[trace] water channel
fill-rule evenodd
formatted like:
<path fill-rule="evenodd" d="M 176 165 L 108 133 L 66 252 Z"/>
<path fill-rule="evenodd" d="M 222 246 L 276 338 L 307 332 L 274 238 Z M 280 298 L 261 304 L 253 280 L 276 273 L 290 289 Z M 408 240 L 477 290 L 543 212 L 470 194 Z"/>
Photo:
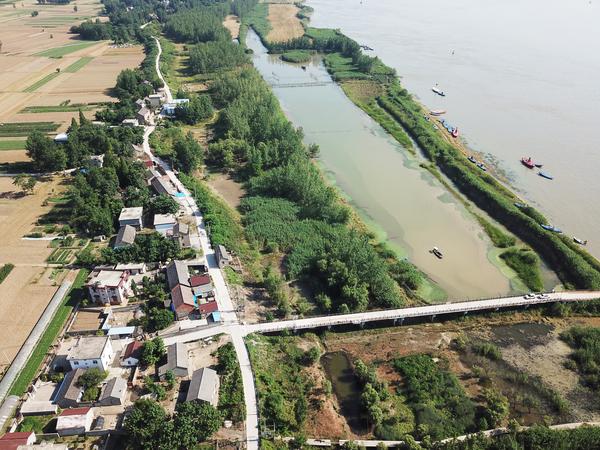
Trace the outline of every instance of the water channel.
<path fill-rule="evenodd" d="M 303 128 L 307 143 L 318 143 L 321 149 L 320 162 L 327 176 L 335 183 L 364 220 L 369 225 L 399 253 L 405 256 L 422 270 L 453 300 L 509 293 L 520 285 L 514 281 L 514 273 L 500 261 L 489 239 L 462 205 L 428 172 L 418 165 L 424 160 L 420 154 L 413 155 L 397 143 L 375 122 L 347 98 L 339 86 L 333 83 L 318 57 L 303 67 L 282 62 L 277 56 L 268 54 L 257 35 L 251 29 L 247 38 L 247 46 L 254 51 L 254 65 L 273 88 L 286 114 L 295 126 Z M 434 245 L 445 253 L 441 261 L 429 252 Z"/>

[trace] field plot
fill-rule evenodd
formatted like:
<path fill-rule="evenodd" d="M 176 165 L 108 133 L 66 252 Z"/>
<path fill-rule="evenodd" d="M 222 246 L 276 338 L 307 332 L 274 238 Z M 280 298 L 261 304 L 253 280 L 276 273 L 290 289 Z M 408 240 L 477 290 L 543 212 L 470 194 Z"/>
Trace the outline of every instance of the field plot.
<path fill-rule="evenodd" d="M 97 44 L 97 42 L 91 41 L 80 41 L 82 42 L 73 43 L 63 46 L 46 50 L 35 54 L 32 56 L 40 56 L 52 58 L 61 58 L 67 55 L 89 47 L 93 45 Z"/>
<path fill-rule="evenodd" d="M 300 9 L 292 4 L 268 4 L 268 18 L 271 28 L 266 38 L 271 42 L 281 42 L 300 37 L 304 34 L 304 29 L 299 19 L 296 15 Z"/>
<path fill-rule="evenodd" d="M 25 145 L 26 141 L 24 140 L 0 140 L 0 151 L 15 150 L 20 150 L 25 149 Z"/>

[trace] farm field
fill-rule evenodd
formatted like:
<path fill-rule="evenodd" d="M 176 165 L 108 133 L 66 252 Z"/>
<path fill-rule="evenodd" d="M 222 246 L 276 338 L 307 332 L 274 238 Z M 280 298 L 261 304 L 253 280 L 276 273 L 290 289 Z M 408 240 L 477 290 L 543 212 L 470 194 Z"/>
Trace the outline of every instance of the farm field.
<path fill-rule="evenodd" d="M 299 19 L 296 15 L 299 11 L 298 7 L 293 4 L 269 4 L 268 9 L 268 18 L 271 28 L 266 38 L 271 42 L 281 42 L 300 37 L 304 34 L 304 29 Z"/>

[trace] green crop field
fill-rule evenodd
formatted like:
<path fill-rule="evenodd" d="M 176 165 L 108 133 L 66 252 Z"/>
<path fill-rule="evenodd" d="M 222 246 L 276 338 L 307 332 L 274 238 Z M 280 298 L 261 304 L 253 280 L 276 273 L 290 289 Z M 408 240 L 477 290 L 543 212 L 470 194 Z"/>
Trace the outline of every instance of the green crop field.
<path fill-rule="evenodd" d="M 71 259 L 73 254 L 73 251 L 69 249 L 59 247 L 52 251 L 52 252 L 49 256 L 46 261 L 49 263 L 58 264 L 64 264 L 68 263 Z"/>
<path fill-rule="evenodd" d="M 80 42 L 60 47 L 49 49 L 35 54 L 32 56 L 42 56 L 52 58 L 60 58 L 71 53 L 84 49 L 93 45 L 97 45 L 98 41 L 92 41 L 88 42 Z"/>
<path fill-rule="evenodd" d="M 6 123 L 0 124 L 0 137 L 17 137 L 29 135 L 32 131 L 36 130 L 44 133 L 48 133 L 56 131 L 60 125 L 60 124 L 52 122 L 24 122 L 20 123 Z"/>
<path fill-rule="evenodd" d="M 28 106 L 20 110 L 19 113 L 41 113 L 64 112 L 76 112 L 80 110 L 83 111 L 91 111 L 94 107 L 99 105 L 99 103 L 90 103 L 86 104 L 82 103 L 74 103 L 72 104 L 49 105 L 35 106 Z"/>
<path fill-rule="evenodd" d="M 24 89 L 24 92 L 28 92 L 30 93 L 35 91 L 42 86 L 55 78 L 59 75 L 59 72 L 54 72 L 47 75 L 30 86 Z"/>
<path fill-rule="evenodd" d="M 65 72 L 72 73 L 76 72 L 82 68 L 94 59 L 93 57 L 83 57 L 69 66 L 64 70 Z"/>
<path fill-rule="evenodd" d="M 20 150 L 25 149 L 26 140 L 8 140 L 6 141 L 0 141 L 0 151 L 7 150 Z"/>

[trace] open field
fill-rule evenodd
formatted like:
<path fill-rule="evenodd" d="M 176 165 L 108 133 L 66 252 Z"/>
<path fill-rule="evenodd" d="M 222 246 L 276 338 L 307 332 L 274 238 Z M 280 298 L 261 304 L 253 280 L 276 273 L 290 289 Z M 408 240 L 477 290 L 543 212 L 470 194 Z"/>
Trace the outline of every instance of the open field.
<path fill-rule="evenodd" d="M 238 17 L 234 15 L 228 15 L 225 19 L 223 23 L 224 27 L 229 31 L 232 37 L 232 39 L 237 39 L 239 36 L 239 32 L 241 23 L 240 22 Z"/>
<path fill-rule="evenodd" d="M 22 150 L 25 149 L 25 145 L 26 141 L 24 140 L 0 140 L 0 151 Z"/>
<path fill-rule="evenodd" d="M 268 4 L 268 18 L 271 28 L 266 38 L 271 42 L 278 42 L 287 41 L 291 39 L 301 37 L 304 33 L 304 29 L 299 19 L 296 15 L 299 9 L 294 4 Z"/>
<path fill-rule="evenodd" d="M 143 58 L 143 50 L 141 46 L 125 48 L 112 48 L 107 41 L 91 42 L 78 40 L 77 36 L 69 33 L 70 27 L 88 18 L 97 17 L 103 6 L 96 0 L 77 1 L 78 12 L 73 12 L 73 5 L 39 5 L 33 0 L 25 0 L 14 4 L 0 4 L 0 15 L 2 50 L 0 54 L 0 122 L 27 122 L 50 121 L 60 123 L 57 132 L 65 130 L 73 117 L 77 116 L 78 110 L 71 110 L 18 113 L 28 106 L 57 106 L 68 100 L 72 103 L 90 103 L 115 101 L 109 94 L 121 69 L 136 67 Z M 93 118 L 94 108 L 86 108 L 86 117 Z M 33 19 L 29 13 L 35 9 L 40 13 Z"/>

